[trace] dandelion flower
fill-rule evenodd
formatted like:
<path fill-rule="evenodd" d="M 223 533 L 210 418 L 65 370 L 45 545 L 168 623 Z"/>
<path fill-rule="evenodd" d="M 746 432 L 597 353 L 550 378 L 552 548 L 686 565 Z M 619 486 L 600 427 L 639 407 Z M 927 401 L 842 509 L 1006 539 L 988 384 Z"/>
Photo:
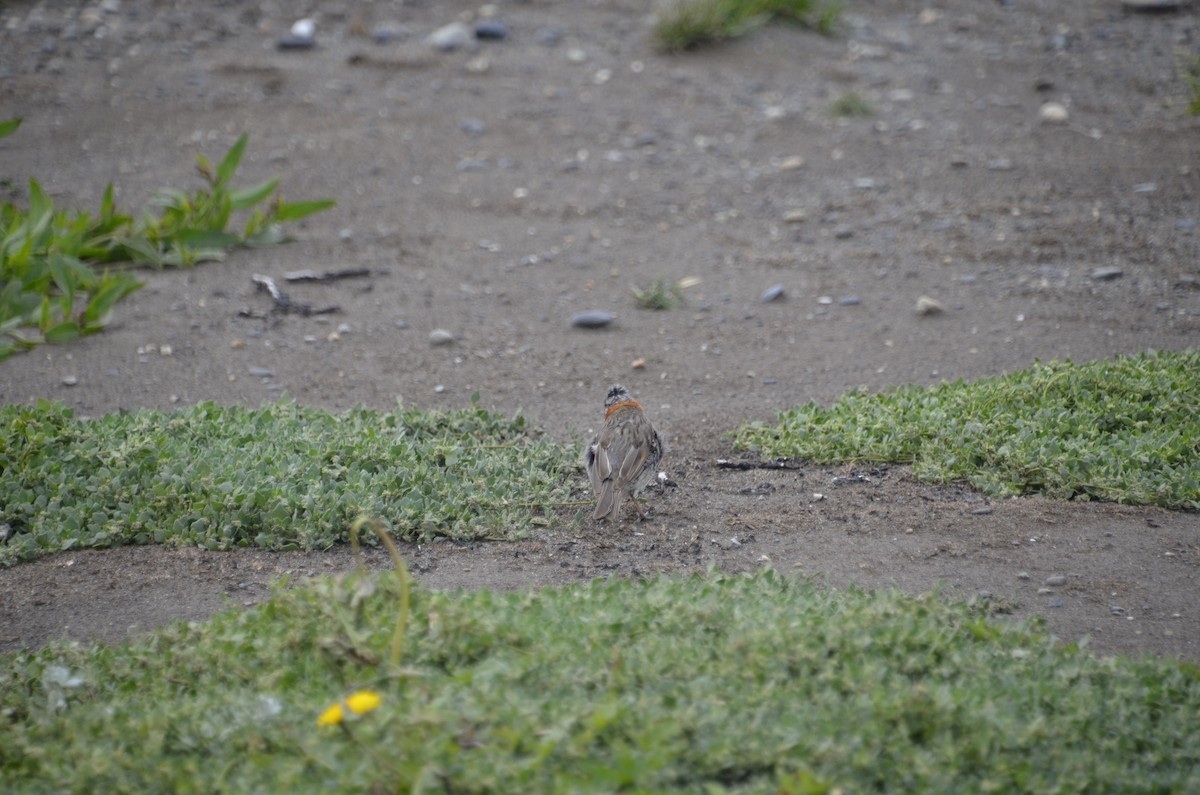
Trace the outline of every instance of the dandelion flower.
<path fill-rule="evenodd" d="M 338 725 L 345 719 L 347 711 L 355 715 L 362 715 L 379 707 L 381 703 L 381 697 L 376 691 L 362 690 L 353 693 L 343 700 L 335 703 L 326 709 L 317 719 L 318 726 Z"/>

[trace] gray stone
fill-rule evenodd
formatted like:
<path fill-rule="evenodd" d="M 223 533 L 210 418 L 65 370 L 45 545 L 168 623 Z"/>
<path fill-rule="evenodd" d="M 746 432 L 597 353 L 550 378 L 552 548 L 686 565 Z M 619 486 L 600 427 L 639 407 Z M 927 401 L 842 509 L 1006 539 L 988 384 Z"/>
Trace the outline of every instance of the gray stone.
<path fill-rule="evenodd" d="M 591 310 L 578 313 L 572 316 L 571 325 L 580 328 L 601 328 L 607 326 L 613 322 L 615 318 L 611 313 L 600 310 Z"/>

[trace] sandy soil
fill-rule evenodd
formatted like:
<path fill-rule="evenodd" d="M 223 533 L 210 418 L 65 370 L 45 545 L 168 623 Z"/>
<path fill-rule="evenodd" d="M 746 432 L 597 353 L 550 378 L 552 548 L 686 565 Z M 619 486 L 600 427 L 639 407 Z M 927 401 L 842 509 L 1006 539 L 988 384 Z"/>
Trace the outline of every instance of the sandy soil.
<path fill-rule="evenodd" d="M 243 130 L 251 136 L 240 179 L 246 184 L 279 174 L 288 199 L 334 197 L 339 206 L 293 230 L 297 241 L 182 272 L 152 272 L 103 334 L 0 363 L 0 401 L 64 400 L 82 415 L 209 400 L 255 404 L 285 395 L 322 407 L 466 406 L 477 391 L 483 404 L 525 415 L 563 440 L 594 429 L 608 383 L 627 383 L 671 443 L 667 469 L 677 486 L 653 497 L 648 520 L 601 527 L 570 514 L 523 543 L 407 546 L 404 553 L 421 581 L 436 588 L 521 588 L 598 577 L 771 566 L 830 584 L 987 594 L 1003 615 L 1043 618 L 1058 637 L 1104 652 L 1200 657 L 1200 517 L 1194 514 L 1030 498 L 992 502 L 966 488 L 918 484 L 905 468 L 723 470 L 729 429 L 802 401 L 829 401 L 848 389 L 994 375 L 1055 357 L 1081 361 L 1150 349 L 1188 349 L 1200 341 L 1200 119 L 1186 116 L 1180 58 L 1200 48 L 1200 17 L 1194 5 L 1170 14 L 1127 13 L 1116 0 L 1033 0 L 1018 3 L 848 2 L 845 25 L 831 38 L 774 26 L 725 46 L 672 57 L 653 49 L 646 2 L 502 2 L 493 7 L 509 36 L 442 53 L 422 41 L 444 23 L 479 20 L 480 6 L 462 2 L 193 3 L 107 0 L 102 4 L 12 2 L 0 6 L 0 117 L 23 117 L 20 133 L 0 143 L 0 189 L 21 202 L 31 175 L 64 204 L 94 207 L 111 180 L 124 207 L 141 207 L 158 187 L 192 185 L 194 155 L 220 156 Z M 116 641 L 129 632 L 262 600 L 273 580 L 348 569 L 348 551 L 302 554 L 129 548 L 64 554 L 0 571 L 0 651 L 66 636 Z M 369 277 L 289 288 L 294 299 L 340 311 L 313 317 L 274 314 L 251 275 L 366 267 Z M 684 307 L 655 313 L 634 306 L 630 286 L 696 276 Z M 316 17 L 316 48 L 282 52 L 275 45 L 298 15 Z M 875 111 L 862 119 L 832 116 L 830 105 L 853 91 Z M 604 309 L 617 319 L 604 330 L 571 328 L 573 313 Z M 918 315 L 919 296 L 934 298 L 945 311 Z M 1043 120 L 1045 102 L 1060 103 L 1066 120 Z M 430 345 L 435 328 L 454 334 L 451 345 Z M 784 297 L 764 304 L 763 292 L 779 284 Z"/>

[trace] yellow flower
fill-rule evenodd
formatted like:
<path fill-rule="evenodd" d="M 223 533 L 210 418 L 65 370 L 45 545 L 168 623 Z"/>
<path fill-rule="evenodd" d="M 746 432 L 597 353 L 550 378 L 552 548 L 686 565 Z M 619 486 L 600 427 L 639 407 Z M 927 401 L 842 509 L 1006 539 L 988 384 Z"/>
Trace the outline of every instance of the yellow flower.
<path fill-rule="evenodd" d="M 362 690 L 353 693 L 343 700 L 336 703 L 327 708 L 317 719 L 318 726 L 325 726 L 341 724 L 345 717 L 346 710 L 355 715 L 362 715 L 381 706 L 381 696 L 376 692 L 368 690 Z"/>

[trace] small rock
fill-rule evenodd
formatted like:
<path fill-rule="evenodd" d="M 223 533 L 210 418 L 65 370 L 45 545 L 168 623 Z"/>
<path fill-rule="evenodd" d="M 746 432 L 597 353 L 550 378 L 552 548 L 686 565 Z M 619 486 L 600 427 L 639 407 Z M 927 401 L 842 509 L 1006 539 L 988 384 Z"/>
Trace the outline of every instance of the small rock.
<path fill-rule="evenodd" d="M 475 24 L 474 33 L 477 38 L 483 40 L 501 40 L 507 38 L 509 31 L 507 26 L 501 21 L 497 19 L 484 19 L 479 21 Z"/>
<path fill-rule="evenodd" d="M 549 28 L 542 28 L 535 32 L 534 39 L 538 44 L 547 47 L 553 47 L 557 45 L 561 39 L 562 35 L 557 29 Z"/>
<path fill-rule="evenodd" d="M 1039 108 L 1038 115 L 1041 121 L 1048 124 L 1062 124 L 1068 121 L 1069 114 L 1065 106 L 1060 103 L 1051 101 L 1045 103 Z"/>
<path fill-rule="evenodd" d="M 62 384 L 69 387 L 77 385 L 80 381 L 76 375 L 67 375 L 62 378 Z"/>
<path fill-rule="evenodd" d="M 309 18 L 305 18 L 296 21 L 291 27 L 289 33 L 281 38 L 278 43 L 279 49 L 309 49 L 315 46 L 315 22 Z"/>
<path fill-rule="evenodd" d="M 274 373 L 271 369 L 262 367 L 252 366 L 248 368 L 248 374 L 253 377 L 266 378 L 270 378 L 274 377 Z"/>
<path fill-rule="evenodd" d="M 386 44 L 391 42 L 404 40 L 411 35 L 410 29 L 398 22 L 393 20 L 387 20 L 377 23 L 373 28 L 371 34 L 373 40 L 378 44 Z"/>
<path fill-rule="evenodd" d="M 468 118 L 463 120 L 460 125 L 460 129 L 467 134 L 475 136 L 483 134 L 486 129 L 486 124 L 482 121 L 476 118 Z"/>
<path fill-rule="evenodd" d="M 580 328 L 601 328 L 607 326 L 613 322 L 615 318 L 611 313 L 600 310 L 592 310 L 578 313 L 572 316 L 571 321 L 572 326 Z"/>
<path fill-rule="evenodd" d="M 846 295 L 838 298 L 838 304 L 844 306 L 853 306 L 861 303 L 859 296 L 853 295 Z"/>
<path fill-rule="evenodd" d="M 1022 571 L 1017 574 L 1018 579 L 1025 580 L 1031 579 L 1031 575 L 1026 571 Z"/>
<path fill-rule="evenodd" d="M 1110 611 L 1112 615 L 1122 615 L 1125 613 L 1125 609 L 1123 607 L 1115 606 L 1111 606 Z"/>
<path fill-rule="evenodd" d="M 1092 269 L 1088 276 L 1095 281 L 1111 281 L 1119 278 L 1124 275 L 1123 269 L 1115 266 L 1105 266 Z"/>
<path fill-rule="evenodd" d="M 1136 193 L 1153 193 L 1157 191 L 1157 184 L 1153 182 L 1137 183 L 1132 190 Z"/>
<path fill-rule="evenodd" d="M 784 215 L 783 219 L 785 223 L 794 224 L 802 223 L 807 220 L 807 213 L 803 210 L 791 210 Z"/>
<path fill-rule="evenodd" d="M 426 38 L 426 43 L 440 50 L 447 51 L 470 45 L 473 39 L 473 33 L 466 25 L 460 22 L 454 22 L 437 29 Z"/>
<path fill-rule="evenodd" d="M 845 227 L 840 227 L 834 230 L 834 238 L 843 240 L 851 238 L 854 234 L 854 232 L 851 228 Z"/>
<path fill-rule="evenodd" d="M 804 166 L 805 162 L 804 158 L 800 156 L 790 156 L 781 161 L 778 167 L 780 171 L 788 171 L 800 169 Z"/>
<path fill-rule="evenodd" d="M 445 329 L 434 329 L 429 336 L 430 345 L 437 346 L 447 345 L 455 341 L 455 337 L 453 333 Z"/>
<path fill-rule="evenodd" d="M 785 296 L 785 287 L 781 284 L 776 284 L 764 291 L 761 297 L 761 301 L 764 303 L 772 302 L 781 299 Z"/>
<path fill-rule="evenodd" d="M 987 162 L 987 169 L 994 171 L 1009 171 L 1013 169 L 1013 164 L 1011 160 L 1007 158 L 995 158 Z"/>
<path fill-rule="evenodd" d="M 645 369 L 646 362 L 644 358 L 639 357 L 639 358 L 634 359 L 630 366 L 634 369 Z"/>
<path fill-rule="evenodd" d="M 1066 577 L 1063 575 L 1053 575 L 1045 579 L 1045 585 L 1053 587 L 1058 587 L 1064 585 L 1066 582 Z"/>
<path fill-rule="evenodd" d="M 1177 278 L 1175 283 L 1176 287 L 1195 290 L 1200 288 L 1200 275 L 1187 273 L 1182 273 Z"/>
<path fill-rule="evenodd" d="M 1182 8 L 1187 0 L 1122 0 L 1121 5 L 1126 11 L 1149 14 L 1174 12 Z"/>
<path fill-rule="evenodd" d="M 943 306 L 936 300 L 926 295 L 922 295 L 917 299 L 916 310 L 917 314 L 924 316 L 939 314 L 944 311 Z"/>
<path fill-rule="evenodd" d="M 1046 603 L 1049 608 L 1059 608 L 1063 606 L 1064 602 L 1063 598 L 1059 596 L 1055 596 Z"/>
<path fill-rule="evenodd" d="M 434 393 L 440 394 L 444 392 L 446 388 L 443 384 L 439 384 L 434 387 Z"/>
<path fill-rule="evenodd" d="M 990 515 L 994 510 L 990 507 L 984 506 L 986 507 L 980 507 L 972 510 L 970 514 L 978 516 L 985 515 Z"/>

